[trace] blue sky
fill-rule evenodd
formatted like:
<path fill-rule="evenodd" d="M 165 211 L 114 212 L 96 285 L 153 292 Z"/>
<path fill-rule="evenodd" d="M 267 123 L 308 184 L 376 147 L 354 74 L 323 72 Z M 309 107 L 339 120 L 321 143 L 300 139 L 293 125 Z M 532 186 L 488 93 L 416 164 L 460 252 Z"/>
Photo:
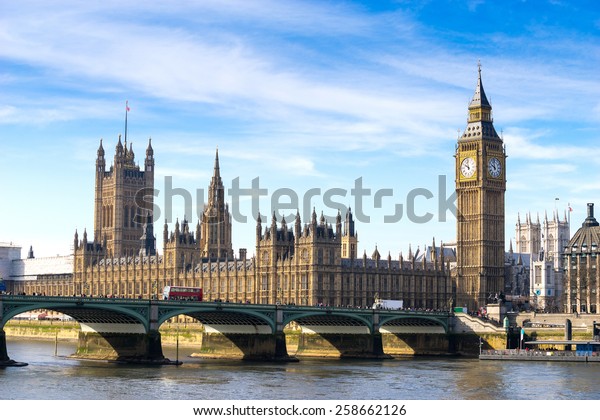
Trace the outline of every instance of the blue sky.
<path fill-rule="evenodd" d="M 322 201 L 326 191 L 337 192 L 332 201 L 357 208 L 351 192 L 358 180 L 372 193 L 362 198 L 362 211 L 371 220 L 357 223 L 360 253 L 377 249 L 396 258 L 401 250 L 455 239 L 455 217 L 438 213 L 438 198 L 445 199 L 454 189 L 454 152 L 458 135 L 466 126 L 467 107 L 476 86 L 477 64 L 480 59 L 485 90 L 492 103 L 496 130 L 502 133 L 507 149 L 506 239 L 513 239 L 517 213 L 541 214 L 572 207 L 573 233 L 585 217 L 585 202 L 600 201 L 600 143 L 600 4 L 596 1 L 327 1 L 262 1 L 222 0 L 157 2 L 91 1 L 85 2 L 24 0 L 0 3 L 0 242 L 15 242 L 43 257 L 68 253 L 75 230 L 93 232 L 94 163 L 101 137 L 110 162 L 120 133 L 124 133 L 125 101 L 129 101 L 128 138 L 141 164 L 149 137 L 155 150 L 157 203 L 162 212 L 156 231 L 159 243 L 165 214 L 165 177 L 171 177 L 172 186 L 192 192 L 208 187 L 217 146 L 226 189 L 238 178 L 240 188 L 250 188 L 255 177 L 270 195 L 259 200 L 262 214 L 271 212 L 271 194 L 292 191 L 298 196 L 301 215 L 315 209 L 332 217 L 337 211 Z M 233 247 L 254 250 L 255 225 L 249 198 L 240 201 L 240 214 L 247 217 L 247 223 L 233 221 Z M 432 221 L 417 224 L 406 216 L 396 223 L 383 223 L 417 189 L 431 190 L 433 197 L 416 196 L 416 216 L 432 213 Z M 171 199 L 173 217 L 183 218 L 185 211 L 182 198 Z M 374 206 L 375 191 L 385 191 L 380 208 Z M 321 191 L 304 204 L 303 196 L 317 187 Z M 197 207 L 194 202 L 191 219 L 195 225 Z"/>

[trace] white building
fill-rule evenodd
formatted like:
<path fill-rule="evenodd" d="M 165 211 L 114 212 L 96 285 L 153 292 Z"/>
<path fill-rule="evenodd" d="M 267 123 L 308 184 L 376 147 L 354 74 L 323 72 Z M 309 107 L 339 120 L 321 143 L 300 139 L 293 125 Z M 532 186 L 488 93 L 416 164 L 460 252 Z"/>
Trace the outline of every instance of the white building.
<path fill-rule="evenodd" d="M 12 273 L 12 261 L 21 258 L 21 247 L 11 243 L 0 242 L 0 280 L 10 280 Z"/>
<path fill-rule="evenodd" d="M 31 247 L 26 258 L 21 258 L 21 246 L 11 243 L 4 243 L 0 242 L 0 278 L 3 282 L 10 281 L 28 281 L 37 280 L 41 277 L 48 278 L 64 276 L 72 276 L 73 270 L 73 255 L 51 257 L 35 258 Z"/>
<path fill-rule="evenodd" d="M 558 311 L 562 309 L 563 281 L 564 268 L 561 253 L 570 238 L 570 226 L 565 212 L 564 219 L 560 220 L 558 212 L 554 210 L 552 219 L 548 219 L 547 212 L 540 223 L 539 214 L 534 222 L 528 213 L 523 224 L 519 214 L 516 226 L 516 253 L 529 255 L 530 291 L 530 303 L 533 307 L 541 310 Z"/>

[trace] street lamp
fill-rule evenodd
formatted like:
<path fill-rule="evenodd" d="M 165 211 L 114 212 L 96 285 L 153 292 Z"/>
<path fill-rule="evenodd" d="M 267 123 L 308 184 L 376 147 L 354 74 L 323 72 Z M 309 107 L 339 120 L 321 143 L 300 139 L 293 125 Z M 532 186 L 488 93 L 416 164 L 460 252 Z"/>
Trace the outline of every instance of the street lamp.
<path fill-rule="evenodd" d="M 510 347 L 510 323 L 508 317 L 509 316 L 505 316 L 503 320 L 503 325 L 505 330 L 506 336 L 506 348 L 509 349 Z"/>

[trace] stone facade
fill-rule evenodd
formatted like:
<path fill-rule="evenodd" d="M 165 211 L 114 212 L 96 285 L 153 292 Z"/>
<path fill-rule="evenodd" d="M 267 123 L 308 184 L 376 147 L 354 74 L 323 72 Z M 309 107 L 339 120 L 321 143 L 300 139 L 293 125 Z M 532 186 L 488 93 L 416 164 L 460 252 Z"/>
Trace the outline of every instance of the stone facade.
<path fill-rule="evenodd" d="M 218 150 L 216 153 L 213 176 L 210 183 L 208 191 L 208 202 L 204 209 L 198 226 L 197 237 L 200 243 L 200 254 L 202 258 L 211 260 L 220 259 L 233 259 L 232 236 L 232 222 L 227 203 L 224 198 L 225 192 L 222 180 L 220 174 L 220 168 L 218 154 Z"/>
<path fill-rule="evenodd" d="M 275 216 L 263 232 L 261 220 L 257 222 L 257 238 L 256 257 L 240 259 L 204 260 L 201 256 L 200 247 L 185 220 L 181 226 L 177 223 L 165 246 L 163 255 L 108 258 L 98 244 L 82 242 L 76 249 L 75 267 L 72 283 L 66 286 L 64 294 L 131 296 L 148 298 L 159 296 L 164 286 L 173 284 L 203 288 L 205 299 L 238 302 L 365 307 L 373 304 L 375 296 L 385 299 L 404 299 L 405 306 L 415 308 L 448 309 L 452 292 L 452 283 L 448 275 L 448 267 L 442 256 L 431 262 L 387 258 L 383 260 L 377 252 L 371 257 L 342 259 L 341 220 L 340 216 L 335 229 L 322 218 L 318 223 L 314 213 L 311 222 L 302 228 L 299 214 L 290 230 L 284 220 L 278 223 Z"/>
<path fill-rule="evenodd" d="M 512 240 L 508 251 L 505 256 L 505 273 L 506 277 L 504 291 L 504 300 L 510 304 L 509 309 L 519 311 L 530 307 L 530 256 L 527 254 L 513 253 Z"/>
<path fill-rule="evenodd" d="M 101 142 L 97 153 L 95 183 L 94 231 L 94 239 L 102 244 L 108 254 L 113 256 L 130 255 L 138 252 L 147 214 L 152 211 L 152 203 L 154 183 L 154 162 L 153 151 L 150 140 L 146 152 L 144 171 L 135 162 L 135 156 L 132 144 L 127 149 L 127 140 L 123 146 L 120 136 L 115 151 L 113 165 L 106 171 L 105 151 Z M 147 252 L 152 253 L 153 249 Z"/>
<path fill-rule="evenodd" d="M 581 227 L 573 236 L 563 251 L 563 255 L 565 271 L 564 278 L 564 313 L 597 313 L 600 308 L 600 266 L 600 253 L 598 248 L 600 244 L 600 224 L 594 216 L 594 203 L 588 203 L 588 214 Z"/>
<path fill-rule="evenodd" d="M 13 282 L 12 291 L 16 293 L 45 293 L 57 295 L 81 295 L 159 298 L 165 285 L 203 287 L 205 299 L 238 302 L 365 307 L 372 305 L 376 296 L 383 299 L 403 299 L 406 307 L 437 309 L 448 309 L 452 301 L 452 282 L 449 275 L 449 263 L 444 260 L 444 252 L 433 252 L 428 260 L 417 261 L 411 252 L 408 259 L 381 258 L 377 248 L 368 259 L 366 253 L 360 258 L 356 257 L 358 239 L 351 210 L 343 218 L 338 214 L 334 228 L 322 215 L 319 219 L 314 209 L 310 223 L 303 224 L 298 213 L 291 225 L 273 215 L 271 223 L 264 227 L 259 215 L 257 219 L 255 256 L 247 258 L 245 250 L 240 250 L 239 258 L 234 257 L 231 242 L 231 217 L 225 202 L 217 153 L 213 177 L 210 183 L 208 203 L 194 231 L 186 219 L 176 221 L 173 232 L 164 224 L 162 254 L 154 253 L 148 244 L 154 242 L 152 219 L 148 217 L 140 229 L 136 249 L 131 245 L 121 246 L 122 254 L 116 256 L 118 231 L 112 223 L 100 223 L 99 236 L 90 241 L 85 230 L 81 238 L 75 232 L 72 274 L 56 279 L 49 275 L 39 277 L 35 280 Z M 117 196 L 133 196 L 121 192 L 116 182 L 115 190 L 108 195 L 112 200 L 106 201 L 106 194 L 102 194 L 103 207 L 115 210 Z M 115 164 L 111 170 L 112 176 L 118 179 L 117 170 L 132 171 L 129 166 Z M 140 215 L 140 210 L 122 210 L 121 214 Z M 129 200 L 122 200 L 123 206 L 131 207 Z M 147 173 L 134 178 L 148 177 Z M 134 153 L 130 147 L 128 157 Z M 122 244 L 131 243 L 123 239 Z"/>
<path fill-rule="evenodd" d="M 474 311 L 486 304 L 490 294 L 494 295 L 503 291 L 505 278 L 505 207 L 504 198 L 506 187 L 506 155 L 502 139 L 498 135 L 493 125 L 492 108 L 484 92 L 480 69 L 475 93 L 468 107 L 468 120 L 466 128 L 458 140 L 455 157 L 456 162 L 457 224 L 457 266 L 455 274 L 456 300 L 457 306 L 465 306 Z"/>
<path fill-rule="evenodd" d="M 530 303 L 533 308 L 545 311 L 555 312 L 563 310 L 563 276 L 564 268 L 561 253 L 568 242 L 570 237 L 570 229 L 566 214 L 561 221 L 557 211 L 554 211 L 552 218 L 548 218 L 546 213 L 541 223 L 538 215 L 535 221 L 527 213 L 523 223 L 519 214 L 516 226 L 516 248 L 519 255 L 526 263 L 529 269 L 530 279 L 529 289 Z"/>

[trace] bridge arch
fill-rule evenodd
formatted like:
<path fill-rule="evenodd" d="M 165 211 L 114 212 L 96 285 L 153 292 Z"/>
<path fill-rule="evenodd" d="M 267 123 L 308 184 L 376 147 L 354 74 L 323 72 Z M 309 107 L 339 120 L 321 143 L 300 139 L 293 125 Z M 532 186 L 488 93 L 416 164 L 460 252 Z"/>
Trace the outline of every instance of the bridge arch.
<path fill-rule="evenodd" d="M 37 300 L 30 297 L 21 301 L 12 298 L 10 304 L 4 304 L 2 316 L 0 320 L 0 329 L 2 329 L 9 320 L 22 313 L 44 309 L 59 312 L 68 315 L 81 324 L 94 324 L 105 323 L 141 325 L 146 333 L 150 328 L 146 311 L 140 309 L 139 302 L 133 301 L 136 305 L 128 306 L 127 301 L 123 301 L 121 305 L 114 305 L 114 299 L 107 299 L 106 302 L 98 301 L 98 298 L 91 299 L 81 298 L 58 298 L 54 297 L 49 300 L 45 300 L 41 299 Z"/>
<path fill-rule="evenodd" d="M 277 307 L 273 305 L 250 305 L 214 302 L 161 301 L 157 320 L 157 324 L 161 325 L 169 319 L 179 315 L 184 315 L 200 321 L 203 326 L 202 338 L 196 351 L 192 354 L 199 357 L 216 358 L 232 358 L 246 360 L 280 360 L 291 361 L 285 348 L 285 338 L 282 333 L 278 332 L 277 313 Z"/>
<path fill-rule="evenodd" d="M 441 316 L 432 316 L 431 314 L 409 313 L 399 313 L 387 314 L 380 314 L 380 320 L 379 325 L 380 331 L 391 327 L 424 328 L 437 329 L 442 328 L 443 333 L 448 333 L 448 329 L 449 329 L 447 317 Z"/>
<path fill-rule="evenodd" d="M 216 303 L 213 305 L 188 305 L 175 303 L 171 306 L 163 307 L 159 310 L 158 324 L 159 326 L 166 322 L 167 320 L 180 315 L 186 315 L 199 321 L 204 325 L 214 326 L 221 325 L 237 325 L 244 326 L 261 327 L 264 333 L 272 333 L 276 331 L 276 327 L 275 314 L 273 310 L 264 310 L 241 306 L 242 307 L 230 306 L 225 307 Z"/>
<path fill-rule="evenodd" d="M 301 307 L 297 308 L 285 308 L 282 323 L 285 328 L 291 323 L 295 323 L 300 327 L 299 331 L 289 334 L 291 348 L 296 347 L 295 355 L 299 357 L 326 357 L 339 358 L 352 357 L 369 358 L 381 356 L 378 343 L 378 339 L 373 321 L 373 311 L 361 313 L 350 309 L 332 308 L 318 308 Z"/>
<path fill-rule="evenodd" d="M 6 323 L 20 313 L 42 309 L 56 311 L 70 316 L 79 323 L 80 328 L 76 353 L 72 356 L 80 358 L 125 361 L 123 362 L 163 364 L 171 362 L 163 356 L 159 333 L 155 328 L 155 303 L 149 300 L 81 297 L 12 296 L 0 297 L 0 327 L 1 343 L 0 358 L 8 359 L 3 329 Z"/>
<path fill-rule="evenodd" d="M 323 327 L 329 326 L 334 327 L 350 327 L 358 330 L 362 327 L 366 328 L 365 333 L 373 333 L 373 321 L 372 316 L 367 316 L 350 312 L 338 312 L 330 310 L 317 310 L 306 312 L 306 308 L 301 312 L 294 311 L 284 314 L 283 327 L 287 327 L 291 322 L 295 322 L 302 327 L 304 325 L 318 326 Z"/>

